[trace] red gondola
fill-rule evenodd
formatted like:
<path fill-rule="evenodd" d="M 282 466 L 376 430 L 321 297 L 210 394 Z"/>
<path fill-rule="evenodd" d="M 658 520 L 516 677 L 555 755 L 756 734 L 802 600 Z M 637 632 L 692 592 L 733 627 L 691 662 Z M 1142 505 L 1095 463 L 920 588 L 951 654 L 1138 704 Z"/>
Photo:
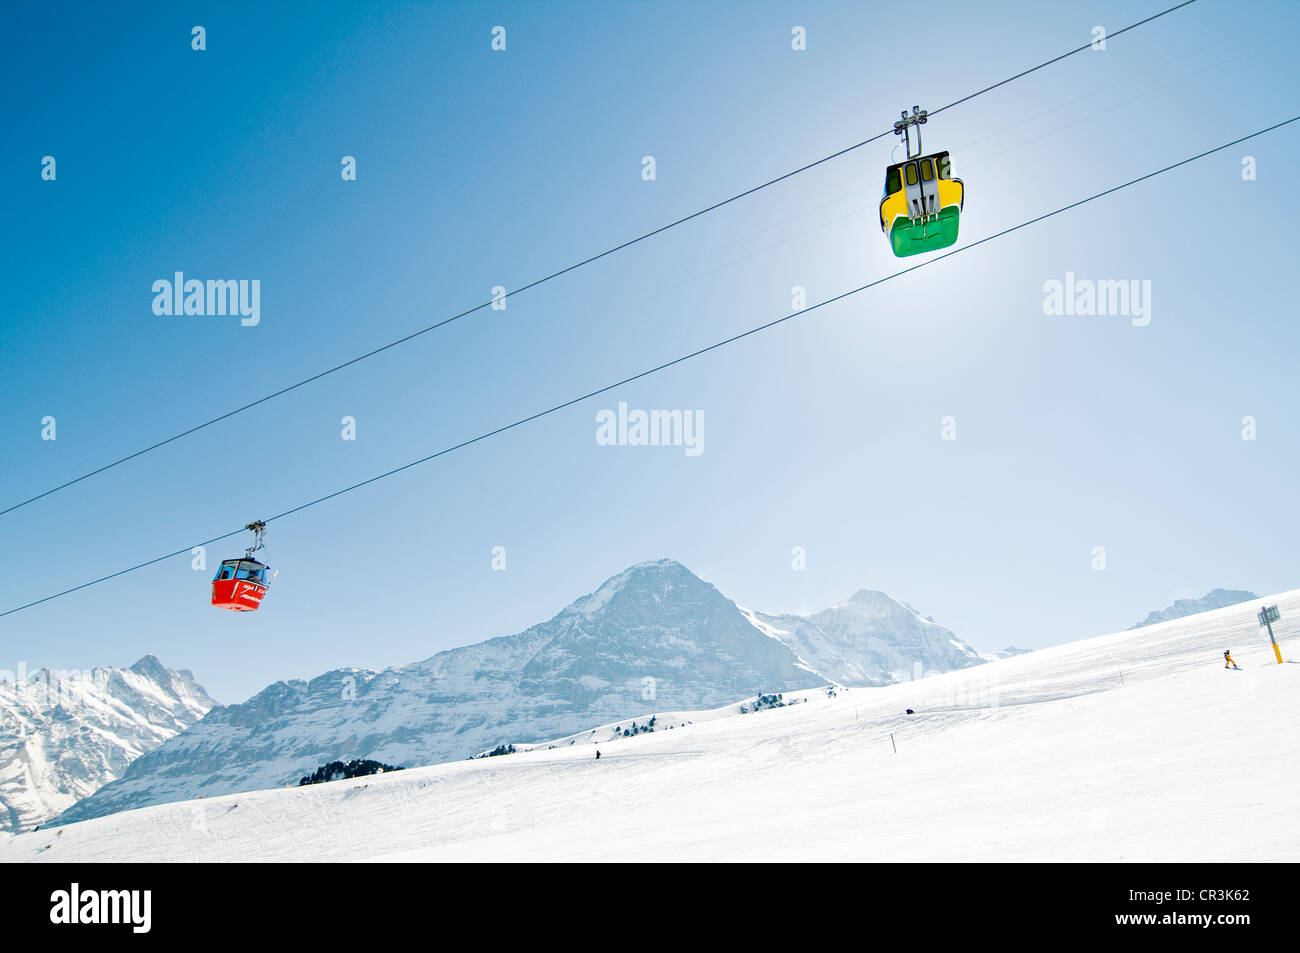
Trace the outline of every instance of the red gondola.
<path fill-rule="evenodd" d="M 254 545 L 247 550 L 245 557 L 229 559 L 223 561 L 212 583 L 211 605 L 233 611 L 255 611 L 259 606 L 276 573 L 263 563 L 253 558 L 252 554 L 263 547 L 263 540 L 266 527 L 263 521 L 247 524 L 246 528 L 255 533 Z"/>

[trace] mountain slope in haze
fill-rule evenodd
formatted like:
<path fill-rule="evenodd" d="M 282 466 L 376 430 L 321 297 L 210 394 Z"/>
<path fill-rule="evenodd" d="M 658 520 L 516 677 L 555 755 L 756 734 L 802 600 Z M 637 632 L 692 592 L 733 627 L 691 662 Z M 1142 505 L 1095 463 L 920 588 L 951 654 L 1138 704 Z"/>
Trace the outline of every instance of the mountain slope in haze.
<path fill-rule="evenodd" d="M 13 833 L 30 830 L 122 775 L 131 762 L 197 722 L 215 705 L 189 671 L 169 671 L 155 656 L 145 656 L 128 669 L 102 668 L 69 673 L 43 670 L 12 682 L 0 682 L 0 829 Z"/>
<path fill-rule="evenodd" d="M 912 669 L 914 661 L 939 670 L 980 661 L 947 631 L 880 593 L 862 594 L 815 617 L 761 616 L 744 610 L 674 560 L 637 565 L 615 576 L 550 619 L 519 634 L 442 652 L 425 661 L 380 672 L 343 668 L 307 681 L 277 682 L 244 704 L 215 709 L 200 723 L 132 764 L 123 777 L 62 814 L 60 824 L 151 804 L 285 785 L 329 761 L 361 758 L 410 767 L 470 757 L 506 741 L 560 736 L 647 710 L 711 709 L 760 692 L 783 692 L 829 682 L 870 685 L 892 682 L 888 669 Z"/>
<path fill-rule="evenodd" d="M 983 663 L 986 659 L 944 627 L 919 614 L 915 609 L 881 592 L 863 589 L 844 602 L 810 616 L 778 615 L 742 610 L 756 626 L 792 649 L 809 665 L 829 680 L 850 686 L 882 686 L 921 677 L 927 673 L 949 671 Z"/>
<path fill-rule="evenodd" d="M 1013 646 L 1010 646 L 1005 649 L 1000 651 L 987 653 L 980 653 L 981 657 L 987 661 L 997 661 L 1001 659 L 1010 658 L 1030 653 L 1035 650 L 1029 649 L 1024 649 Z"/>
<path fill-rule="evenodd" d="M 1260 598 L 1252 592 L 1244 590 L 1232 590 L 1217 588 L 1212 590 L 1205 596 L 1198 599 L 1179 599 L 1163 610 L 1153 611 L 1141 622 L 1129 627 L 1133 629 L 1181 618 L 1198 613 L 1231 606 Z"/>

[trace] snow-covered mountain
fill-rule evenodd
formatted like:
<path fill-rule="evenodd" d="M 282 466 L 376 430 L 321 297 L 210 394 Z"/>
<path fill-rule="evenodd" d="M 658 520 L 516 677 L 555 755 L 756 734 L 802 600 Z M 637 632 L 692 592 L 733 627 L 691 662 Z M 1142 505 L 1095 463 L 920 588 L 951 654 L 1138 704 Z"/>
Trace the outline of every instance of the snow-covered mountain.
<path fill-rule="evenodd" d="M 1024 649 L 1013 646 L 1010 646 L 1003 650 L 987 653 L 980 653 L 982 658 L 988 661 L 996 661 L 1002 659 L 1015 657 L 1019 655 L 1027 654 L 1033 651 L 1032 649 Z"/>
<path fill-rule="evenodd" d="M 0 682 L 0 830 L 13 833 L 29 831 L 121 775 L 132 761 L 197 722 L 215 704 L 188 671 L 171 671 L 150 654 L 128 668 L 100 668 L 72 673 L 43 670 L 12 682 Z"/>
<path fill-rule="evenodd" d="M 862 589 L 844 602 L 810 616 L 768 614 L 742 610 L 756 627 L 793 649 L 807 665 L 831 681 L 846 685 L 886 685 L 982 663 L 984 659 L 949 630 L 918 613 L 915 609 L 881 592 Z"/>
<path fill-rule="evenodd" d="M 647 710 L 697 710 L 717 707 L 760 692 L 782 692 L 830 682 L 858 685 L 888 684 L 920 663 L 928 673 L 979 663 L 979 657 L 945 630 L 881 593 L 865 593 L 814 617 L 766 616 L 743 609 L 674 560 L 637 565 L 615 576 L 549 620 L 518 634 L 439 653 L 422 662 L 378 672 L 342 668 L 305 681 L 278 682 L 243 704 L 215 709 L 201 722 L 133 763 L 122 778 L 62 814 L 60 824 L 162 802 L 286 785 L 328 761 L 362 758 L 411 767 L 472 756 L 504 742 L 560 736 Z"/>
<path fill-rule="evenodd" d="M 1134 629 L 1163 622 L 1170 621 L 1203 612 L 1235 605 L 1260 598 L 1252 592 L 1244 590 L 1232 590 L 1216 588 L 1199 599 L 1179 599 L 1164 609 L 1150 612 L 1145 620 L 1130 627 Z"/>
<path fill-rule="evenodd" d="M 60 837 L 43 832 L 0 840 L 0 862 L 285 861 L 315 863 L 359 861 L 723 861 L 771 865 L 792 862 L 1287 862 L 1300 855 L 1294 804 L 1300 776 L 1300 665 L 1278 664 L 1248 605 L 1044 649 L 981 666 L 881 688 L 787 692 L 783 708 L 725 705 L 720 710 L 676 711 L 645 705 L 634 716 L 639 727 L 656 711 L 655 731 L 631 733 L 628 720 L 518 749 L 517 753 L 320 784 L 160 805 L 64 828 Z M 1300 645 L 1299 590 L 1270 596 L 1282 610 L 1277 637 L 1284 647 Z M 1220 652 L 1233 645 L 1242 668 L 1224 670 Z"/>

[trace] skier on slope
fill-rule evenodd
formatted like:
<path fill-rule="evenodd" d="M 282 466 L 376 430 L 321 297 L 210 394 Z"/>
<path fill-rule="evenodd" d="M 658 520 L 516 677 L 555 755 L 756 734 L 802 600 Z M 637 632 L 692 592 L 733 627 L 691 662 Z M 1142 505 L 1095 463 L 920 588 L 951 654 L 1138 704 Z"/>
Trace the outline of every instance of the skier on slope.
<path fill-rule="evenodd" d="M 1239 669 L 1239 667 L 1232 658 L 1230 654 L 1230 650 L 1225 650 L 1224 654 L 1225 662 L 1225 668 Z"/>

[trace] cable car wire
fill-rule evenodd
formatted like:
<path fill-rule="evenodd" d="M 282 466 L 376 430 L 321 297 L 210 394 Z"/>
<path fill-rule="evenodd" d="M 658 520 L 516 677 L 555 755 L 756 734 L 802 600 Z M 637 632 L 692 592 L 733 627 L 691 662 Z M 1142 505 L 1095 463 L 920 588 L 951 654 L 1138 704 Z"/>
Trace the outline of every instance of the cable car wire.
<path fill-rule="evenodd" d="M 267 518 L 264 522 L 270 523 L 514 429 L 620 387 L 658 373 L 810 313 L 897 278 L 1115 193 L 1293 123 L 1300 121 L 1300 114 L 1215 147 L 964 245 L 781 317 L 770 321 L 674 359 L 481 434 Z M 79 585 L 0 613 L 1 618 L 163 561 L 230 538 L 245 532 L 246 526 L 233 531 Z"/>
<path fill-rule="evenodd" d="M 333 366 L 143 448 L 130 454 L 0 510 L 0 517 L 260 405 L 487 308 L 495 298 L 484 302 Z M 584 267 L 852 152 L 892 134 L 892 128 L 851 145 L 619 244 L 508 292 L 508 296 L 517 295 Z M 929 112 L 932 116 L 962 104 L 1091 48 L 1091 41 Z M 1107 40 L 1121 35 L 1190 5 L 1198 0 L 1184 0 L 1178 4 L 1108 34 Z"/>

